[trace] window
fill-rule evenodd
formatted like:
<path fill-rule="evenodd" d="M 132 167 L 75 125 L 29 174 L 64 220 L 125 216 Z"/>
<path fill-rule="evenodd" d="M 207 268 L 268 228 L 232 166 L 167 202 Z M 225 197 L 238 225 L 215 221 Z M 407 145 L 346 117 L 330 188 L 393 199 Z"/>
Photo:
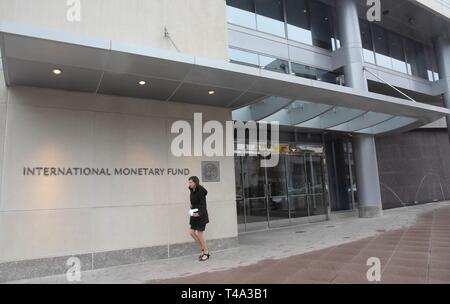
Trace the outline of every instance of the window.
<path fill-rule="evenodd" d="M 407 71 L 405 59 L 405 54 L 403 46 L 403 38 L 395 33 L 390 32 L 388 33 L 389 43 L 389 51 L 392 62 L 392 68 L 397 71 L 404 73 L 407 73 Z"/>
<path fill-rule="evenodd" d="M 334 50 L 340 47 L 340 41 L 335 38 L 333 33 L 334 25 L 333 23 L 334 19 L 331 7 L 319 1 L 301 0 L 286 0 L 288 38 L 299 42 L 315 46 L 329 50 Z"/>
<path fill-rule="evenodd" d="M 255 0 L 255 8 L 257 20 L 257 26 L 258 30 L 280 36 L 285 37 L 285 31 L 284 16 L 283 5 L 282 0 Z"/>
<path fill-rule="evenodd" d="M 339 84 L 340 82 L 340 76 L 336 73 L 316 68 L 297 63 L 292 63 L 292 74 L 301 77 L 316 80 L 334 84 Z"/>
<path fill-rule="evenodd" d="M 227 0 L 227 14 L 228 22 L 238 25 L 251 28 L 256 30 L 256 18 L 254 5 L 253 0 Z"/>
<path fill-rule="evenodd" d="M 232 48 L 229 48 L 229 54 L 230 62 L 233 63 L 245 65 L 255 67 L 261 68 L 272 71 L 284 73 L 289 73 L 289 66 L 288 61 L 268 56 L 259 55 L 254 53 L 240 50 Z"/>
<path fill-rule="evenodd" d="M 340 33 L 339 28 L 336 23 L 336 20 L 338 20 L 336 16 L 336 13 L 333 9 L 332 12 L 333 21 L 331 25 L 332 29 L 334 29 L 334 37 L 332 37 L 333 47 L 333 51 L 337 50 L 337 49 L 341 48 Z"/>
<path fill-rule="evenodd" d="M 364 61 L 375 64 L 404 73 L 432 81 L 439 81 L 439 75 L 433 51 L 433 48 L 429 47 L 372 24 L 364 20 L 360 20 L 360 24 Z"/>
<path fill-rule="evenodd" d="M 427 68 L 428 80 L 431 81 L 436 81 L 440 80 L 436 61 L 436 57 L 434 53 L 434 49 L 430 47 L 425 47 L 425 53 Z"/>
<path fill-rule="evenodd" d="M 374 41 L 375 51 L 376 64 L 387 68 L 392 69 L 392 63 L 391 59 L 389 55 L 389 47 L 387 33 L 383 28 L 373 25 L 372 28 L 372 32 Z"/>
<path fill-rule="evenodd" d="M 364 20 L 360 20 L 360 26 L 362 42 L 363 49 L 363 53 L 364 61 L 374 64 L 376 63 L 375 59 L 375 55 L 374 53 L 372 35 L 370 26 L 369 22 Z"/>
<path fill-rule="evenodd" d="M 259 68 L 272 71 L 288 74 L 290 74 L 289 61 L 273 57 L 236 49 L 232 48 L 229 48 L 229 54 L 230 62 Z M 341 74 L 321 69 L 312 67 L 297 63 L 291 63 L 292 70 L 291 74 L 296 76 L 336 84 L 343 85 L 343 75 Z"/>
<path fill-rule="evenodd" d="M 322 48 L 329 50 L 332 50 L 332 39 L 333 37 L 331 29 L 332 15 L 330 6 L 318 1 L 310 1 L 311 19 L 311 25 L 313 45 Z"/>
<path fill-rule="evenodd" d="M 252 53 L 235 49 L 231 48 L 229 48 L 229 54 L 230 62 L 240 64 L 256 67 L 259 67 L 259 59 L 257 54 Z"/>
<path fill-rule="evenodd" d="M 405 47 L 407 63 L 407 70 L 408 74 L 423 78 L 428 79 L 427 67 L 425 55 L 425 51 L 423 46 L 417 42 L 407 39 L 405 42 Z"/>
<path fill-rule="evenodd" d="M 309 6 L 307 0 L 286 0 L 287 23 L 288 37 L 289 39 L 293 40 L 310 45 L 313 45 L 312 36 L 310 21 Z"/>
<path fill-rule="evenodd" d="M 287 61 L 271 57 L 259 55 L 260 63 L 260 67 L 267 70 L 284 73 L 289 73 L 288 65 Z"/>
<path fill-rule="evenodd" d="M 227 6 L 228 22 L 275 35 L 288 38 L 295 41 L 333 51 L 340 48 L 340 41 L 337 35 L 337 29 L 335 25 L 335 14 L 332 7 L 318 0 L 226 0 Z"/>
<path fill-rule="evenodd" d="M 317 78 L 316 72 L 315 68 L 314 68 L 304 65 L 296 63 L 292 63 L 292 73 L 296 76 L 311 79 L 316 80 Z"/>

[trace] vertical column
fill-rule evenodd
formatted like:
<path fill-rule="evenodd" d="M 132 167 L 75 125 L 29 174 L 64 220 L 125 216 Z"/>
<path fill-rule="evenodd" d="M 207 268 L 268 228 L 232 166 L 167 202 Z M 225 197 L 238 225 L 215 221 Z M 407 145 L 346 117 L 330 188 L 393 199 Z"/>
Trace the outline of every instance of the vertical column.
<path fill-rule="evenodd" d="M 450 37 L 443 35 L 435 40 L 435 49 L 437 54 L 439 73 L 440 73 L 440 77 L 444 83 L 445 90 L 444 97 L 444 102 L 446 107 L 450 109 Z M 446 119 L 447 123 L 447 127 L 449 135 L 449 141 L 450 139 L 450 116 L 447 116 Z"/>
<path fill-rule="evenodd" d="M 359 135 L 354 137 L 354 152 L 357 184 L 359 211 L 359 216 L 365 218 L 376 217 L 382 215 L 382 209 L 381 196 L 376 153 L 375 141 L 373 136 Z M 363 91 L 368 91 L 367 81 L 363 69 L 363 60 L 362 45 L 356 0 L 340 0 L 336 1 L 342 50 L 345 55 L 345 62 L 344 69 L 346 86 Z"/>

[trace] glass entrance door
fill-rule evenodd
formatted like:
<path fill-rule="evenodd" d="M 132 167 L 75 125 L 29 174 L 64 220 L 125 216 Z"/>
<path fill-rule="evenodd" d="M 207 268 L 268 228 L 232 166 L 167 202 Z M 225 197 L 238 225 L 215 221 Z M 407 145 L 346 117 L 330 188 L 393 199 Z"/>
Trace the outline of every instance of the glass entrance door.
<path fill-rule="evenodd" d="M 280 154 L 278 166 L 265 168 L 261 166 L 261 157 L 255 156 L 248 156 L 236 157 L 235 161 L 236 179 L 236 198 L 238 217 L 239 231 L 246 231 L 287 226 L 294 223 L 296 219 L 327 214 L 324 169 L 324 160 L 323 149 L 319 148 L 317 152 L 307 150 L 297 150 Z"/>
<path fill-rule="evenodd" d="M 305 159 L 304 155 L 292 155 L 286 158 L 286 165 L 288 180 L 288 196 L 290 208 L 290 215 L 292 219 L 298 218 L 307 217 L 309 213 L 308 210 L 308 187 L 306 174 Z"/>
<path fill-rule="evenodd" d="M 243 184 L 244 184 L 243 191 L 245 196 L 244 201 L 245 230 L 250 230 L 268 228 L 267 192 L 267 181 L 265 168 L 260 166 L 261 158 L 258 156 L 245 156 L 240 159 L 242 159 L 242 164 Z"/>
<path fill-rule="evenodd" d="M 276 227 L 287 226 L 290 224 L 289 207 L 287 193 L 287 185 L 285 161 L 286 155 L 280 155 L 278 165 L 274 167 L 270 167 L 266 168 L 267 184 L 267 197 L 268 207 L 269 227 L 272 228 Z"/>
<path fill-rule="evenodd" d="M 303 157 L 305 157 L 307 183 L 308 185 L 308 206 L 309 216 L 321 215 L 326 214 L 325 197 L 325 190 L 323 168 L 323 156 L 311 154 L 307 154 Z"/>

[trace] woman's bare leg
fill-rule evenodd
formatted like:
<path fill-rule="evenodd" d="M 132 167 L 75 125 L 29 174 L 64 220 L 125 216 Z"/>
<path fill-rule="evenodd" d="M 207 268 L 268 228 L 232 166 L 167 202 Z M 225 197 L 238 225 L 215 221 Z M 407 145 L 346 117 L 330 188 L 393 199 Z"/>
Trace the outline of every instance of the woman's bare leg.
<path fill-rule="evenodd" d="M 206 241 L 204 237 L 204 235 L 203 231 L 195 231 L 203 249 L 205 253 L 209 253 L 209 251 Z"/>
<path fill-rule="evenodd" d="M 202 243 L 201 242 L 197 235 L 195 230 L 191 229 L 190 229 L 189 233 L 191 236 L 197 243 L 199 245 L 201 250 L 203 251 Z"/>

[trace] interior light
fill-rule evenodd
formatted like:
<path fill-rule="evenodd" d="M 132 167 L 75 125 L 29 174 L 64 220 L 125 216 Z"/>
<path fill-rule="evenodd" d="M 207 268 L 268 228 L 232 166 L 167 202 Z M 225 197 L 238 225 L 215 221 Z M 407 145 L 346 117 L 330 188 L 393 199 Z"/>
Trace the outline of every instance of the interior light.
<path fill-rule="evenodd" d="M 137 83 L 142 86 L 143 86 L 147 84 L 147 82 L 143 80 L 142 80 Z"/>
<path fill-rule="evenodd" d="M 209 95 L 214 95 L 215 93 L 215 91 L 213 90 L 211 90 L 209 91 L 208 92 Z"/>

